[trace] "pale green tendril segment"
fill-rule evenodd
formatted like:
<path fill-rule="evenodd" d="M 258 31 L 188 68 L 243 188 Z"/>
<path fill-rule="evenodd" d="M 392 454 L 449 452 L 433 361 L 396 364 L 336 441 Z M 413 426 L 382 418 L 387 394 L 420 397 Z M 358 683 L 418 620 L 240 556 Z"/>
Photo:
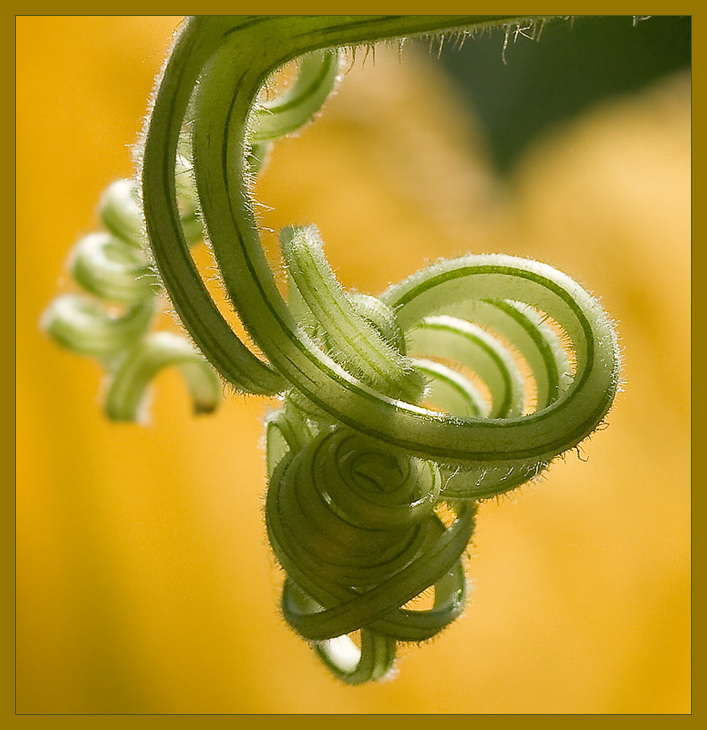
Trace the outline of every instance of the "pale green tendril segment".
<path fill-rule="evenodd" d="M 341 48 L 402 36 L 541 21 L 499 16 L 219 16 L 190 18 L 181 28 L 160 78 L 144 139 L 140 171 L 142 208 L 120 187 L 103 204 L 106 233 L 87 241 L 74 257 L 76 278 L 92 295 L 121 302 L 128 312 L 104 322 L 97 306 L 75 303 L 76 316 L 54 315 L 49 332 L 76 351 L 103 356 L 122 351 L 109 395 L 109 412 L 116 418 L 134 418 L 153 374 L 169 364 L 181 366 L 198 409 L 211 410 L 210 389 L 219 377 L 241 392 L 280 396 L 280 406 L 266 417 L 267 492 L 265 513 L 269 541 L 285 575 L 282 597 L 283 617 L 313 648 L 326 667 L 340 680 L 357 685 L 391 675 L 399 642 L 423 642 L 443 630 L 464 611 L 468 593 L 463 560 L 473 535 L 478 504 L 536 478 L 557 457 L 581 443 L 604 420 L 619 386 L 619 353 L 613 324 L 595 298 L 568 276 L 547 265 L 501 254 L 470 255 L 433 264 L 376 296 L 345 291 L 329 265 L 315 225 L 284 228 L 279 237 L 289 291 L 282 293 L 266 258 L 256 226 L 251 188 L 274 140 L 313 119 L 340 79 Z M 216 260 L 223 288 L 258 352 L 241 341 L 211 297 L 190 252 L 197 224 Z M 152 313 L 140 308 L 154 269 L 193 344 L 147 330 Z M 300 58 L 298 79 L 283 95 L 270 101 L 264 92 L 274 71 Z M 150 248 L 149 268 L 142 252 L 143 213 Z M 193 354 L 208 361 L 212 369 L 195 368 Z"/>
<path fill-rule="evenodd" d="M 151 381 L 164 368 L 174 366 L 179 368 L 191 397 L 194 414 L 213 412 L 221 402 L 221 384 L 219 378 L 203 356 L 183 336 L 155 330 L 155 320 L 161 308 L 159 284 L 147 248 L 138 188 L 134 181 L 124 179 L 112 183 L 103 194 L 99 208 L 104 229 L 87 235 L 78 241 L 69 257 L 68 270 L 83 293 L 66 293 L 57 297 L 44 313 L 42 323 L 45 330 L 53 340 L 74 353 L 98 358 L 109 376 L 103 410 L 112 421 L 147 421 Z M 181 217 L 187 240 L 192 246 L 203 238 L 201 223 L 195 219 L 194 200 L 184 195 L 180 199 Z"/>

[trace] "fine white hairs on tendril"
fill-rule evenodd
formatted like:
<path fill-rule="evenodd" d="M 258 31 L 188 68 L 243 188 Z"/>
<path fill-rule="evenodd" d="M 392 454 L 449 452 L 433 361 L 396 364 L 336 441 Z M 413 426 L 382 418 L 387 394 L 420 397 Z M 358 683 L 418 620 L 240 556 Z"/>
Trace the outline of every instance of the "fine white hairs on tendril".
<path fill-rule="evenodd" d="M 540 262 L 498 254 L 470 255 L 433 264 L 376 296 L 346 291 L 334 277 L 316 226 L 289 227 L 279 237 L 290 291 L 281 293 L 261 245 L 250 190 L 273 142 L 314 119 L 341 78 L 342 48 L 374 47 L 375 42 L 447 32 L 458 42 L 489 27 L 503 27 L 510 36 L 539 37 L 547 19 L 498 16 L 200 16 L 187 19 L 179 31 L 157 84 L 141 150 L 139 196 L 132 181 L 116 184 L 103 200 L 103 231 L 81 242 L 73 258 L 73 275 L 94 299 L 57 299 L 44 320 L 47 330 L 61 345 L 102 359 L 111 376 L 107 413 L 118 420 L 136 418 L 153 375 L 168 364 L 180 366 L 199 412 L 216 408 L 221 380 L 237 392 L 280 396 L 280 407 L 266 419 L 267 496 L 265 510 L 268 538 L 284 573 L 282 614 L 337 678 L 356 685 L 390 676 L 399 642 L 422 642 L 439 633 L 463 612 L 468 594 L 463 559 L 473 535 L 478 504 L 537 478 L 554 459 L 575 448 L 604 421 L 619 384 L 619 355 L 614 326 L 596 299 L 568 276 Z M 207 238 L 223 288 L 258 352 L 239 339 L 212 299 L 189 250 Z M 159 282 L 189 338 L 151 331 Z M 281 96 L 271 99 L 261 92 L 273 72 L 299 58 L 298 78 Z"/>

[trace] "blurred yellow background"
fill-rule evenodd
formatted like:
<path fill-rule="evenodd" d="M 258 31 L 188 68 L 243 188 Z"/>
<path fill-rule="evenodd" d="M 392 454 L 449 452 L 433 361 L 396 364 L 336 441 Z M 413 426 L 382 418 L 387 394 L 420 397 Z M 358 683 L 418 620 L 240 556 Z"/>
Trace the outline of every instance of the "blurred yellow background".
<path fill-rule="evenodd" d="M 587 464 L 572 454 L 554 466 L 542 482 L 482 507 L 469 563 L 474 595 L 464 617 L 427 646 L 402 649 L 397 680 L 359 688 L 338 685 L 283 622 L 278 609 L 280 574 L 267 547 L 263 522 L 264 468 L 261 447 L 264 400 L 231 395 L 215 416 L 193 419 L 179 377 L 167 371 L 157 381 L 150 426 L 112 425 L 100 413 L 101 370 L 93 361 L 69 355 L 46 339 L 37 324 L 50 299 L 69 286 L 64 259 L 78 236 L 97 228 L 96 202 L 109 181 L 132 174 L 131 146 L 139 133 L 153 83 L 178 17 L 17 17 L 17 712 L 24 713 L 687 713 L 690 704 L 690 78 L 672 78 L 635 97 L 607 104 L 535 144 L 509 185 L 500 186 L 431 54 L 379 50 L 375 61 L 360 54 L 322 118 L 298 137 L 279 143 L 256 189 L 263 227 L 316 222 L 343 284 L 374 293 L 440 256 L 491 250 L 536 257 L 563 269 L 597 294 L 618 324 L 623 348 L 625 386 L 605 429 L 583 446 Z"/>

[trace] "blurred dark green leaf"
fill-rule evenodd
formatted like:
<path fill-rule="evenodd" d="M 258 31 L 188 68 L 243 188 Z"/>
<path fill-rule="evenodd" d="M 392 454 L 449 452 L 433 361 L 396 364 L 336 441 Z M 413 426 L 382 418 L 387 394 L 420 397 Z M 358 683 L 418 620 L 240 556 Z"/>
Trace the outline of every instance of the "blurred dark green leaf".
<path fill-rule="evenodd" d="M 486 134 L 492 157 L 500 173 L 508 173 L 531 142 L 560 122 L 567 121 L 601 102 L 617 96 L 637 92 L 664 76 L 691 67 L 691 16 L 583 16 L 572 19 L 551 21 L 534 40 L 529 29 L 508 32 L 499 30 L 467 39 L 461 47 L 449 38 L 441 54 L 441 61 L 464 99 L 468 102 Z"/>

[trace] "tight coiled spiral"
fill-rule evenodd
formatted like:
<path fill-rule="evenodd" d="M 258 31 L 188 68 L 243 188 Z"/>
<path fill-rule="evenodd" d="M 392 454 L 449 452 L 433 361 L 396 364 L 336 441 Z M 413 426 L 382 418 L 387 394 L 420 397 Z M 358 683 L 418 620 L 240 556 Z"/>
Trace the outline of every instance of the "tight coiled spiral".
<path fill-rule="evenodd" d="M 424 641 L 439 632 L 464 610 L 467 584 L 461 560 L 473 532 L 475 505 L 461 506 L 453 523 L 447 527 L 436 512 L 443 481 L 435 463 L 393 453 L 382 444 L 341 426 L 324 431 L 295 454 L 281 459 L 270 478 L 266 510 L 268 533 L 276 557 L 287 573 L 282 600 L 284 619 L 305 638 L 312 641 L 331 669 L 348 682 L 359 683 L 392 666 L 397 641 Z M 340 663 L 342 652 L 341 637 L 360 631 L 364 643 L 357 662 L 350 666 Z M 434 605 L 426 609 L 406 608 L 406 604 L 431 587 L 434 591 Z M 368 651 L 384 657 L 385 661 L 369 661 Z"/>
<path fill-rule="evenodd" d="M 280 65 L 304 53 L 338 44 L 355 44 L 407 33 L 502 22 L 500 18 L 426 16 L 228 17 L 190 18 L 178 37 L 155 96 L 143 157 L 143 200 L 153 256 L 181 321 L 214 367 L 238 390 L 281 394 L 282 409 L 268 419 L 267 457 L 270 483 L 266 511 L 272 547 L 286 571 L 282 603 L 287 621 L 308 640 L 338 677 L 352 683 L 381 677 L 391 665 L 396 642 L 434 634 L 463 603 L 458 559 L 472 535 L 475 504 L 533 479 L 554 459 L 583 440 L 602 422 L 618 387 L 618 348 L 613 326 L 597 301 L 567 276 L 544 264 L 500 255 L 472 256 L 434 264 L 376 297 L 344 292 L 327 262 L 317 230 L 312 226 L 284 229 L 280 239 L 290 292 L 284 296 L 265 255 L 256 223 L 249 184 L 251 170 L 252 110 L 264 81 Z M 436 506 L 400 537 L 399 526 L 373 527 L 348 514 L 329 492 L 337 490 L 317 476 L 322 469 L 338 484 L 348 484 L 331 462 L 338 440 L 353 431 L 360 453 L 385 453 L 413 464 L 432 464 L 441 481 Z M 175 202 L 174 159 L 185 119 L 191 124 L 195 182 L 210 245 L 228 296 L 258 351 L 248 348 L 217 309 L 189 256 Z M 405 603 L 434 584 L 436 606 L 410 619 Z M 351 555 L 331 539 L 330 532 L 350 535 Z M 395 552 L 420 535 L 419 552 Z M 405 627 L 430 620 L 427 631 L 405 633 Z M 445 508 L 457 515 L 451 526 L 439 519 Z M 352 644 L 351 631 L 360 632 L 360 648 Z M 374 534 L 380 543 L 367 543 L 362 536 Z M 532 399 L 523 395 L 531 382 Z"/>
<path fill-rule="evenodd" d="M 378 678 L 391 669 L 397 642 L 424 641 L 440 631 L 463 611 L 466 593 L 461 557 L 472 537 L 477 502 L 498 495 L 536 478 L 559 452 L 547 451 L 550 438 L 574 445 L 607 412 L 617 380 L 616 340 L 611 324 L 594 298 L 563 273 L 537 262 L 503 255 L 466 256 L 430 266 L 375 298 L 345 293 L 328 267 L 317 231 L 310 227 L 284 230 L 281 241 L 291 283 L 290 302 L 299 319 L 303 338 L 377 393 L 408 397 L 408 407 L 478 434 L 477 453 L 460 464 L 452 449 L 424 459 L 405 443 L 406 433 L 396 433 L 394 443 L 367 435 L 336 420 L 295 390 L 285 393 L 283 407 L 268 418 L 269 485 L 265 513 L 271 545 L 286 574 L 282 600 L 284 619 L 315 648 L 335 676 L 354 684 Z M 433 608 L 418 610 L 404 605 L 433 587 Z M 506 458 L 482 451 L 484 439 Z M 443 523 L 439 510 L 456 515 L 452 524 Z M 349 636 L 360 631 L 360 648 Z"/>
<path fill-rule="evenodd" d="M 221 399 L 220 381 L 210 365 L 188 340 L 178 334 L 153 330 L 160 307 L 158 281 L 149 258 L 137 182 L 123 178 L 114 182 L 105 191 L 100 202 L 100 216 L 103 229 L 89 234 L 78 241 L 69 258 L 69 271 L 82 293 L 63 293 L 53 301 L 43 315 L 42 324 L 48 335 L 57 343 L 76 354 L 95 357 L 100 361 L 108 376 L 104 408 L 106 415 L 115 421 L 134 421 L 145 417 L 150 382 L 162 368 L 173 366 L 180 370 L 189 391 L 195 413 L 209 413 L 216 409 Z M 194 193 L 182 185 L 181 195 L 182 221 L 188 241 L 193 245 L 202 239 L 202 226 L 196 217 Z M 181 158 L 181 175 L 186 174 L 187 162 Z"/>
<path fill-rule="evenodd" d="M 519 22 L 502 16 L 196 16 L 184 22 L 159 80 L 141 152 L 141 197 L 125 185 L 114 187 L 103 209 L 107 234 L 89 239 L 75 256 L 75 279 L 94 296 L 128 308 L 120 317 L 93 301 L 61 299 L 46 318 L 47 330 L 59 341 L 77 351 L 101 356 L 112 374 L 113 417 L 133 417 L 147 383 L 159 368 L 178 361 L 206 404 L 214 402 L 215 373 L 239 392 L 280 396 L 282 406 L 267 417 L 268 490 L 265 511 L 269 540 L 286 575 L 281 599 L 284 617 L 342 681 L 359 683 L 382 678 L 391 672 L 398 642 L 425 641 L 443 629 L 464 610 L 467 588 L 462 559 L 473 535 L 477 504 L 536 478 L 556 457 L 577 446 L 604 420 L 619 385 L 619 354 L 613 325 L 597 301 L 569 277 L 542 263 L 501 255 L 467 256 L 434 264 L 375 297 L 344 291 L 327 263 L 316 227 L 285 228 L 280 240 L 290 291 L 284 296 L 265 257 L 255 219 L 250 187 L 273 141 L 315 116 L 339 77 L 339 51 L 326 49 L 418 33 Z M 240 340 L 212 298 L 189 249 L 204 234 L 228 296 L 256 348 Z M 176 313 L 196 345 L 146 333 L 154 313 L 154 292 L 146 277 L 156 271 Z M 286 94 L 270 103 L 261 92 L 273 70 L 302 56 L 298 79 Z M 139 247 L 149 238 L 149 264 Z"/>

